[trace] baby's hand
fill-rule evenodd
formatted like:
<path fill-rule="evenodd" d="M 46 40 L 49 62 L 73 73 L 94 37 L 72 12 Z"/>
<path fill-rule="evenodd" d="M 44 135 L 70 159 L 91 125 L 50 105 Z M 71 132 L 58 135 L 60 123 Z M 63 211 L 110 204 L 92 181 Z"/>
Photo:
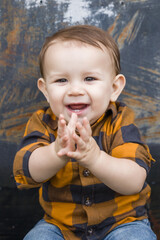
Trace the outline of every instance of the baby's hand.
<path fill-rule="evenodd" d="M 61 114 L 59 118 L 58 125 L 58 135 L 56 141 L 56 146 L 57 154 L 60 158 L 61 157 L 66 155 L 67 157 L 68 152 L 76 150 L 75 149 L 75 142 L 72 136 L 75 131 L 77 120 L 77 115 L 73 113 L 69 122 L 68 125 L 67 125 L 63 115 Z"/>
<path fill-rule="evenodd" d="M 92 131 L 89 122 L 87 118 L 84 118 L 81 125 L 80 121 L 76 123 L 76 127 L 80 135 L 79 137 L 76 133 L 73 133 L 73 137 L 75 144 L 76 142 L 77 147 L 75 151 L 69 151 L 67 155 L 67 156 L 75 159 L 82 165 L 89 168 L 90 164 L 97 160 L 100 154 L 100 149 L 96 142 L 92 136 Z"/>

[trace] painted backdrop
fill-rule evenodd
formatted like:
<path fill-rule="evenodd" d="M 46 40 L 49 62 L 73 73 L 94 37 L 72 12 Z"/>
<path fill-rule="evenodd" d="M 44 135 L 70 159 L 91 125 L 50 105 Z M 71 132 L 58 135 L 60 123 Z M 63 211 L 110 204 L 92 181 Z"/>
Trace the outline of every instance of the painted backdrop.
<path fill-rule="evenodd" d="M 149 179 L 152 189 L 152 195 L 151 208 L 153 216 L 153 221 L 155 225 L 160 217 L 160 129 L 160 23 L 160 0 L 154 0 L 81 0 L 0 0 L 0 193 L 12 191 L 12 195 L 8 195 L 7 200 L 4 195 L 0 195 L 0 202 L 1 206 L 12 198 L 16 189 L 12 172 L 12 165 L 15 152 L 22 136 L 26 122 L 33 112 L 42 106 L 46 104 L 42 94 L 37 90 L 36 83 L 39 76 L 38 61 L 38 56 L 40 49 L 45 37 L 66 26 L 78 24 L 88 24 L 95 25 L 109 31 L 118 44 L 121 54 L 121 61 L 122 73 L 126 76 L 127 84 L 121 98 L 125 103 L 132 107 L 135 112 L 137 120 L 137 124 L 145 140 L 149 145 L 153 155 L 157 160 L 150 174 Z"/>

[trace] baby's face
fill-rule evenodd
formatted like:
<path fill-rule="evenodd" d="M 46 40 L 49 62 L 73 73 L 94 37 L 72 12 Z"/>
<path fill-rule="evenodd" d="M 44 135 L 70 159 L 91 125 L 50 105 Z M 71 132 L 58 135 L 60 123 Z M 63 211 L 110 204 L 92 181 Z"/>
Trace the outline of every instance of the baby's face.
<path fill-rule="evenodd" d="M 91 124 L 95 122 L 106 110 L 112 97 L 113 89 L 113 81 L 114 77 L 113 64 L 110 56 L 107 50 L 102 50 L 90 45 L 77 42 L 68 42 L 60 41 L 52 44 L 47 50 L 45 54 L 44 64 L 45 82 L 46 91 L 45 95 L 54 114 L 58 117 L 62 113 L 68 123 L 72 113 L 76 113 L 80 122 L 86 116 Z"/>

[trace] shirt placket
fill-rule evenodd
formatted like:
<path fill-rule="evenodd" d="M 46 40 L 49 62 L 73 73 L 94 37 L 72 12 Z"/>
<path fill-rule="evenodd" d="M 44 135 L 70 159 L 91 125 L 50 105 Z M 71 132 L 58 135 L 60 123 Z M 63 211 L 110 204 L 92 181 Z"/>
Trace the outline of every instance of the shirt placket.
<path fill-rule="evenodd" d="M 85 211 L 88 217 L 88 222 L 86 230 L 86 234 L 88 237 L 93 235 L 94 231 L 94 227 L 90 221 L 90 212 L 92 211 L 92 207 L 94 204 L 94 177 L 91 173 L 87 168 L 83 168 L 82 166 L 79 166 L 79 173 L 82 186 L 82 204 L 83 208 Z"/>

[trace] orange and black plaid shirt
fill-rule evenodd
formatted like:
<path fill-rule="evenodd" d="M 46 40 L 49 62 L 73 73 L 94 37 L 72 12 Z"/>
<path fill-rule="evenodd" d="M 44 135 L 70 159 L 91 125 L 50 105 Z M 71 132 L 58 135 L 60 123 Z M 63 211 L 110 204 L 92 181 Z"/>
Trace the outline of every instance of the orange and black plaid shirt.
<path fill-rule="evenodd" d="M 36 183 L 32 178 L 29 172 L 28 165 L 29 158 L 31 154 L 36 148 L 48 145 L 56 139 L 57 133 L 57 119 L 50 108 L 45 108 L 34 113 L 27 124 L 24 136 L 19 149 L 15 157 L 14 164 L 14 174 L 18 189 L 39 187 L 39 191 L 40 203 L 45 212 L 44 219 L 48 222 L 54 224 L 60 228 L 65 239 L 70 240 L 92 240 L 103 239 L 107 233 L 114 229 L 117 225 L 147 218 L 146 202 L 150 196 L 150 186 L 145 182 L 141 191 L 134 195 L 125 196 L 115 192 L 97 179 L 89 170 L 81 166 L 72 158 L 56 175 L 42 183 Z M 92 135 L 101 149 L 112 156 L 119 158 L 125 158 L 134 161 L 148 172 L 150 168 L 152 159 L 148 148 L 142 141 L 138 130 L 134 123 L 134 119 L 133 112 L 123 104 L 118 103 L 111 103 L 105 114 L 92 125 Z"/>

